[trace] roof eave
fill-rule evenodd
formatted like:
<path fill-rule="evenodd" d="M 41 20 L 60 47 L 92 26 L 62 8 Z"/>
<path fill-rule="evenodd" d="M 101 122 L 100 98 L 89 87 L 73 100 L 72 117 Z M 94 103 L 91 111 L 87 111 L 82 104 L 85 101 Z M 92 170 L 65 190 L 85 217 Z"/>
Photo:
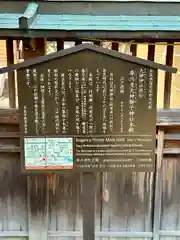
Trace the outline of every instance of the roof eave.
<path fill-rule="evenodd" d="M 34 59 L 27 60 L 21 63 L 10 65 L 6 67 L 0 69 L 0 74 L 4 73 L 9 72 L 23 68 L 25 68 L 38 64 L 66 56 L 70 54 L 79 52 L 84 50 L 88 50 L 103 54 L 126 61 L 134 63 L 145 66 L 151 68 L 163 70 L 167 72 L 176 73 L 178 69 L 169 66 L 157 63 L 132 56 L 128 55 L 129 54 L 122 53 L 104 48 L 91 44 L 86 43 L 88 44 L 83 44 L 67 49 L 61 50 L 61 51 L 50 54 L 43 56 L 38 57 Z"/>

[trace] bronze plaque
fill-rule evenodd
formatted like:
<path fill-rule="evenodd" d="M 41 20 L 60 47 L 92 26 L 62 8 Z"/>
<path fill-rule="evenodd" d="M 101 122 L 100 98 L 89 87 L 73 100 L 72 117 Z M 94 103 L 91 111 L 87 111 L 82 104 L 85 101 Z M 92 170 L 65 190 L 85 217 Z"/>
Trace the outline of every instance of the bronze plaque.
<path fill-rule="evenodd" d="M 87 50 L 83 50 L 63 57 L 40 63 L 18 71 L 18 84 L 20 116 L 21 144 L 23 163 L 24 170 L 47 170 L 54 171 L 62 169 L 67 169 L 83 171 L 138 171 L 142 172 L 147 171 L 154 171 L 156 136 L 156 108 L 157 86 L 157 70 L 134 63 L 122 60 L 108 55 Z"/>

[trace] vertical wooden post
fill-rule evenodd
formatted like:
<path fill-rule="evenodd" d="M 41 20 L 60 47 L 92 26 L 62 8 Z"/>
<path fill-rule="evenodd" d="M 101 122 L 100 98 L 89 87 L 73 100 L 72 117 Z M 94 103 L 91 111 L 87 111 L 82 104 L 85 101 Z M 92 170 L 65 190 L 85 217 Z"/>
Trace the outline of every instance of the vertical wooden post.
<path fill-rule="evenodd" d="M 64 40 L 60 39 L 58 39 L 56 40 L 57 44 L 57 51 L 63 50 L 64 48 Z"/>
<path fill-rule="evenodd" d="M 172 73 L 168 72 L 165 73 L 165 77 L 164 94 L 164 108 L 170 108 L 171 92 L 172 75 Z M 172 45 L 167 46 L 166 61 L 166 65 L 171 66 L 173 65 L 173 55 L 174 49 L 173 42 L 167 42 Z"/>
<path fill-rule="evenodd" d="M 101 41 L 94 41 L 93 43 L 98 46 L 101 46 Z"/>
<path fill-rule="evenodd" d="M 33 45 L 33 46 L 31 46 L 31 45 L 30 43 L 27 48 L 25 45 L 25 41 L 23 41 L 23 45 L 24 59 L 25 60 L 33 58 L 40 56 L 45 55 L 45 40 L 42 38 L 38 38 L 31 40 L 29 38 L 29 43 L 33 41 Z M 35 49 L 32 48 L 34 45 Z"/>
<path fill-rule="evenodd" d="M 76 39 L 75 43 L 75 47 L 76 46 L 80 44 L 82 44 L 82 40 L 80 39 Z"/>
<path fill-rule="evenodd" d="M 82 207 L 83 205 L 83 240 L 94 240 L 95 238 L 95 189 L 96 181 L 95 174 L 92 172 L 87 172 L 83 173 L 83 187 L 82 191 L 83 201 Z"/>
<path fill-rule="evenodd" d="M 112 45 L 111 49 L 117 51 L 119 50 L 119 43 L 113 42 L 112 41 Z"/>
<path fill-rule="evenodd" d="M 154 230 L 153 239 L 155 240 L 159 240 L 160 221 L 161 215 L 161 206 L 162 188 L 162 177 L 163 167 L 162 163 L 163 159 L 164 139 L 164 130 L 160 129 L 158 130 L 157 147 L 157 154 L 156 165 L 155 184 L 155 195 L 154 210 L 155 208 L 153 223 L 153 232 Z"/>
<path fill-rule="evenodd" d="M 16 106 L 16 98 L 15 81 L 15 74 L 13 70 L 12 72 L 8 73 L 8 83 L 9 99 L 9 104 L 10 108 L 15 108 Z M 7 65 L 14 64 L 14 52 L 13 43 L 13 39 L 9 38 L 6 41 L 7 60 Z"/>
<path fill-rule="evenodd" d="M 154 61 L 155 55 L 155 45 L 148 45 L 148 54 L 147 59 L 151 61 Z"/>
<path fill-rule="evenodd" d="M 130 49 L 131 54 L 132 52 L 132 56 L 136 56 L 137 54 L 137 44 L 131 44 Z"/>

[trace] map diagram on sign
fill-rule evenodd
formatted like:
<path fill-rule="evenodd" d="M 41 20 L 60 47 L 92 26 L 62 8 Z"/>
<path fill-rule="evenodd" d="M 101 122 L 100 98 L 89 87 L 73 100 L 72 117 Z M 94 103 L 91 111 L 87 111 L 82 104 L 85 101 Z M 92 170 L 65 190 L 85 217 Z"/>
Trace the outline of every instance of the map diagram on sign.
<path fill-rule="evenodd" d="M 61 169 L 72 169 L 73 167 L 73 139 L 71 138 L 56 138 L 58 137 L 52 138 L 28 138 L 28 137 L 24 139 L 25 164 L 25 169 L 33 170 L 44 169 L 48 170 L 52 169 L 56 170 Z"/>

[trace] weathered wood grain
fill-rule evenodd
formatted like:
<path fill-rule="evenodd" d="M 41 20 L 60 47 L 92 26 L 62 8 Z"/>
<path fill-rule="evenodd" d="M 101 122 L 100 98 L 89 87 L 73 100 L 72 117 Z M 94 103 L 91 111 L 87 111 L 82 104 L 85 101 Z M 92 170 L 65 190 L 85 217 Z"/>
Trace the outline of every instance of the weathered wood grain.
<path fill-rule="evenodd" d="M 162 164 L 163 157 L 164 139 L 164 130 L 163 132 L 160 128 L 158 132 L 157 152 L 156 168 L 155 181 L 155 192 L 154 209 L 156 209 L 156 211 L 154 211 L 153 227 L 154 237 L 155 240 L 159 240 L 160 219 L 161 215 L 161 205 L 162 187 L 162 168 L 163 162 Z"/>
<path fill-rule="evenodd" d="M 81 194 L 81 178 L 80 174 L 73 174 L 70 176 L 66 176 L 60 175 L 55 178 L 54 181 L 55 186 L 50 188 L 49 191 L 49 230 L 52 231 L 68 231 L 81 230 L 82 228 L 82 221 L 81 206 L 80 207 L 81 202 L 80 200 Z"/>
<path fill-rule="evenodd" d="M 27 231 L 27 216 L 25 196 L 26 196 L 26 190 L 25 186 L 26 180 L 21 174 L 20 167 L 20 162 L 19 155 L 8 153 L 10 154 L 0 154 L 0 227 L 1 231 Z"/>
<path fill-rule="evenodd" d="M 104 173 L 103 184 L 103 191 L 106 192 L 106 195 L 110 195 L 103 201 L 102 218 L 102 230 L 105 231 L 152 231 L 151 221 L 152 222 L 151 216 L 152 208 L 151 204 L 152 188 L 152 173 Z"/>
<path fill-rule="evenodd" d="M 101 231 L 102 213 L 102 202 L 103 198 L 102 189 L 102 175 L 104 174 L 100 173 L 98 173 L 96 174 L 96 178 L 95 195 L 95 231 Z"/>
<path fill-rule="evenodd" d="M 6 124 L 8 123 L 11 124 L 9 123 L 14 124 L 18 124 L 19 122 L 19 117 L 18 110 L 16 109 L 0 109 L 0 123 L 4 123 Z"/>
<path fill-rule="evenodd" d="M 180 219 L 179 213 L 180 203 L 180 166 L 179 157 L 173 158 L 171 157 L 167 157 L 169 158 L 164 159 L 163 168 L 162 179 L 163 183 L 162 196 L 162 203 L 161 224 L 161 229 L 164 230 L 176 230 L 176 231 L 180 230 L 180 223 L 179 225 Z"/>
<path fill-rule="evenodd" d="M 28 229 L 29 235 L 28 233 L 29 238 L 27 239 L 32 240 L 36 239 L 43 240 L 48 240 L 48 222 L 49 214 L 48 216 L 49 210 L 49 199 L 48 194 L 49 196 L 49 191 L 47 181 L 47 177 L 43 176 L 28 176 L 27 179 L 27 186 L 28 192 L 27 196 L 28 210 L 28 216 L 27 214 L 28 220 Z"/>
<path fill-rule="evenodd" d="M 180 110 L 178 109 L 158 109 L 157 112 L 157 126 L 180 126 Z"/>

